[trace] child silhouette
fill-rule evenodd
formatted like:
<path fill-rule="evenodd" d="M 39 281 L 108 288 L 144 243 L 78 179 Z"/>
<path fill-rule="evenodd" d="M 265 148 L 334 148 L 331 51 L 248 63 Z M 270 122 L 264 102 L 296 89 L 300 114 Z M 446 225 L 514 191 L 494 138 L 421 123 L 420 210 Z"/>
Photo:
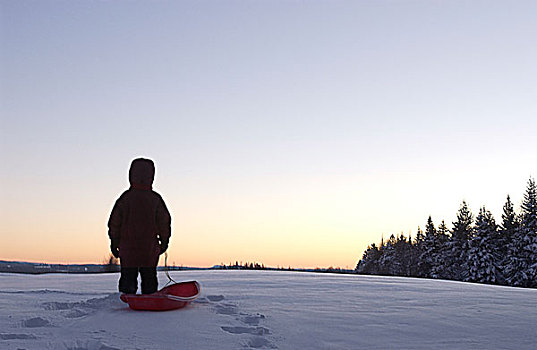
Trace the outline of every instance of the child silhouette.
<path fill-rule="evenodd" d="M 161 196 L 152 190 L 152 184 L 154 179 L 155 167 L 152 160 L 139 158 L 132 161 L 129 172 L 130 188 L 117 199 L 111 213 L 108 223 L 108 234 L 111 241 L 111 250 L 113 255 L 120 259 L 121 269 L 121 276 L 119 282 L 119 291 L 128 294 L 135 294 L 138 288 L 138 273 L 141 277 L 141 288 L 142 294 L 154 293 L 158 287 L 156 268 L 158 263 L 159 255 L 167 250 L 171 232 L 171 219 L 170 214 Z"/>

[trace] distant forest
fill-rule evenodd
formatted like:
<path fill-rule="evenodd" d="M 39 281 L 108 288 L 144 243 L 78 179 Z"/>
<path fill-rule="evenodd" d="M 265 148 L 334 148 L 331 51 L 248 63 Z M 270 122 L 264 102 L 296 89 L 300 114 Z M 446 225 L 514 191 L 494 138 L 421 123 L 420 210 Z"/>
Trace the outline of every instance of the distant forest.
<path fill-rule="evenodd" d="M 437 228 L 429 215 L 424 232 L 419 227 L 414 239 L 405 237 L 402 233 L 398 238 L 392 234 L 387 241 L 383 239 L 379 245 L 372 244 L 366 249 L 356 267 L 356 273 L 366 274 L 421 277 L 535 288 L 537 287 L 537 194 L 535 180 L 530 177 L 519 212 L 515 211 L 509 195 L 504 205 L 501 223 L 497 224 L 492 214 L 483 205 L 475 218 L 464 200 L 450 230 L 443 220 Z"/>

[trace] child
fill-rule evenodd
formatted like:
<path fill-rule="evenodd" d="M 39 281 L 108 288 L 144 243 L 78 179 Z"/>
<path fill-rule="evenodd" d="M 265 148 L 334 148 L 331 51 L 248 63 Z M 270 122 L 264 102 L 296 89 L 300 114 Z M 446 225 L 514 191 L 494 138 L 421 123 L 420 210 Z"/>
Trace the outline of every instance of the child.
<path fill-rule="evenodd" d="M 149 294 L 157 291 L 158 285 L 156 270 L 160 254 L 164 253 L 167 249 L 171 232 L 171 218 L 168 210 L 161 196 L 152 190 L 152 184 L 154 179 L 155 169 L 153 161 L 148 159 L 139 158 L 132 161 L 129 172 L 130 189 L 124 192 L 115 203 L 108 224 L 108 234 L 111 241 L 111 250 L 113 255 L 121 261 L 121 276 L 119 282 L 119 291 L 128 294 L 135 294 L 138 287 L 137 279 L 139 272 L 141 277 L 141 290 L 143 294 Z"/>

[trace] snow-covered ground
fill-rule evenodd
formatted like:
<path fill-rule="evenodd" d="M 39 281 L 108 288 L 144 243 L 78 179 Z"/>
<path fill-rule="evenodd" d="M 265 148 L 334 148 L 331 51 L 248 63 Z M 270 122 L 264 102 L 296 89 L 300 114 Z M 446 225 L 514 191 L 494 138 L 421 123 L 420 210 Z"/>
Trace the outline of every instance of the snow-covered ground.
<path fill-rule="evenodd" d="M 184 271 L 171 274 L 175 280 L 198 280 L 202 286 L 202 296 L 187 308 L 164 312 L 134 312 L 120 301 L 116 288 L 118 274 L 75 275 L 54 274 L 38 275 L 0 274 L 0 349 L 253 349 L 262 348 L 293 349 L 439 349 L 535 349 L 537 345 L 537 290 L 421 279 L 265 271 Z M 158 275 L 162 286 L 168 279 L 163 275 Z"/>

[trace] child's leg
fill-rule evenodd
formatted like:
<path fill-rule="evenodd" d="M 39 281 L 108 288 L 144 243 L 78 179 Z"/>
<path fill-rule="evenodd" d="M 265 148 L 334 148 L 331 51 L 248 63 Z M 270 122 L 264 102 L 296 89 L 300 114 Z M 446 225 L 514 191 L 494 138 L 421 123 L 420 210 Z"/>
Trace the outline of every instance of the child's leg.
<path fill-rule="evenodd" d="M 156 292 L 158 287 L 158 282 L 157 278 L 156 267 L 141 267 L 140 269 L 142 294 L 150 294 Z"/>
<path fill-rule="evenodd" d="M 121 267 L 121 276 L 119 282 L 119 291 L 123 293 L 130 294 L 135 294 L 137 290 L 138 283 L 137 279 L 138 275 L 138 268 L 134 267 Z"/>

